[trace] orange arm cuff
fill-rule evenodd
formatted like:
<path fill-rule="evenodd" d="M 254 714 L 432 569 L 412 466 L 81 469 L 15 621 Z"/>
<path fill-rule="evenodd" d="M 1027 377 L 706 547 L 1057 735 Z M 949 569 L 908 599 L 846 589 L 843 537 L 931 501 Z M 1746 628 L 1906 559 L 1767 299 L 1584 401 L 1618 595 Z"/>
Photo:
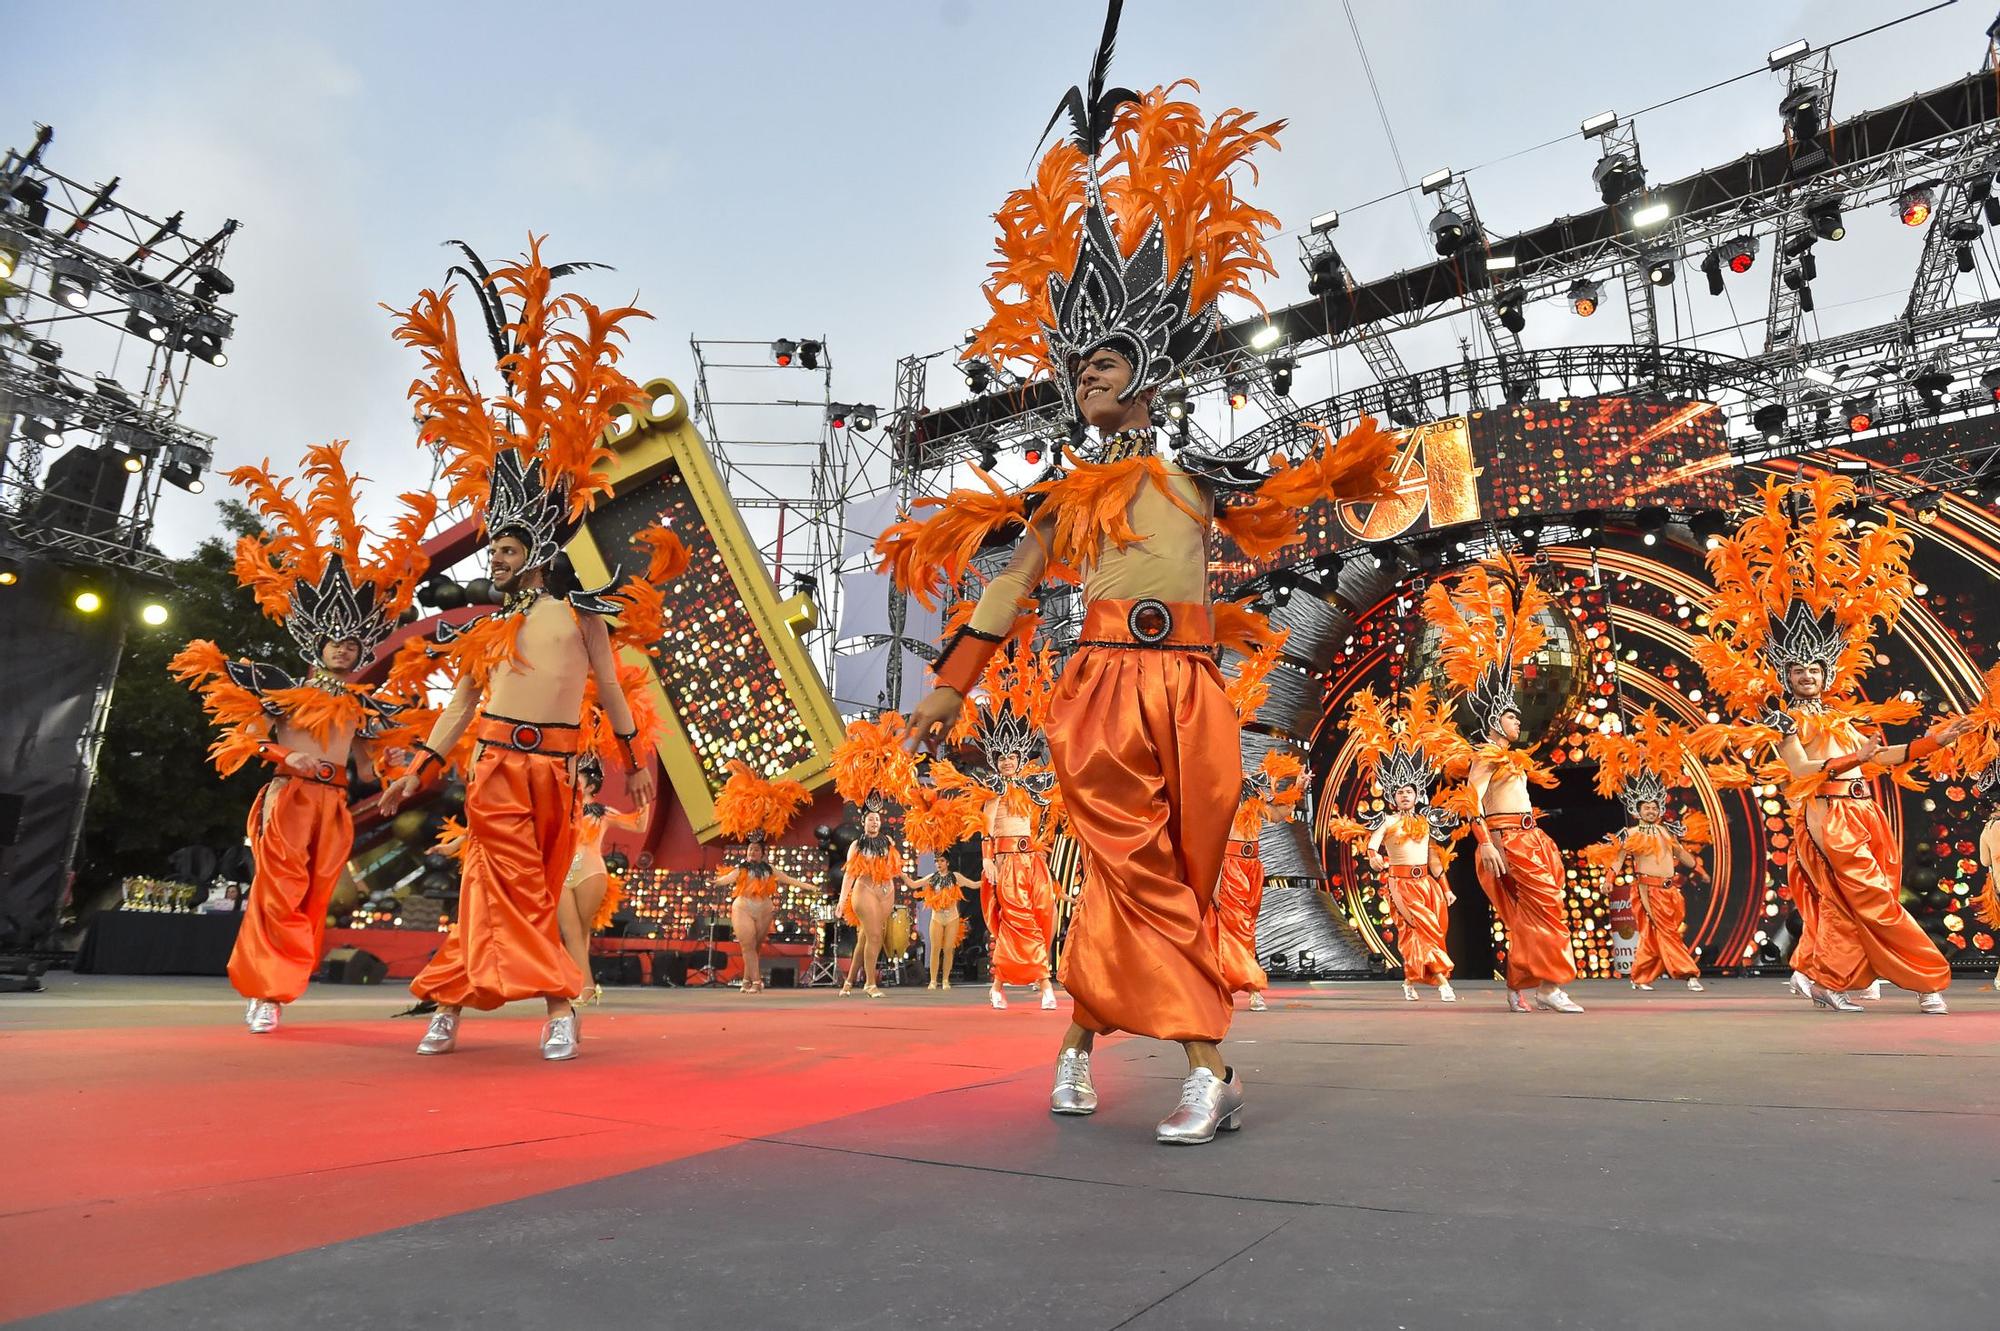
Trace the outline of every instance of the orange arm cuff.
<path fill-rule="evenodd" d="M 987 634 L 968 626 L 957 631 L 947 643 L 933 669 L 938 686 L 951 688 L 963 697 L 968 695 L 981 678 L 989 661 L 1004 640 L 1002 636 Z"/>

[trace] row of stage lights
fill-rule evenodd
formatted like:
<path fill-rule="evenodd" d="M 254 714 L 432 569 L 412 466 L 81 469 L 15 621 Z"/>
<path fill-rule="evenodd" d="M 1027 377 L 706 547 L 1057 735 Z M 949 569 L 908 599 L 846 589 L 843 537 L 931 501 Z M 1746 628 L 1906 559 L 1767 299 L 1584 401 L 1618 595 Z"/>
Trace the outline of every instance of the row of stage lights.
<path fill-rule="evenodd" d="M 95 617 L 113 603 L 114 596 L 89 583 L 78 585 L 69 598 L 72 609 L 87 617 Z M 165 602 L 149 597 L 132 601 L 132 608 L 137 620 L 146 627 L 162 627 L 171 620 L 171 611 Z M 0 556 L 0 591 L 8 591 L 22 584 L 23 569 L 14 559 Z"/>
<path fill-rule="evenodd" d="M 46 448 L 62 448 L 67 430 L 80 427 L 101 431 L 125 472 L 136 474 L 144 470 L 147 459 L 165 449 L 161 475 L 167 482 L 196 495 L 206 490 L 203 475 L 213 460 L 208 450 L 185 440 L 164 441 L 144 428 L 116 418 L 138 410 L 138 404 L 116 380 L 98 374 L 90 398 L 72 402 L 54 391 L 30 391 L 20 395 L 17 427 L 23 438 Z M 38 364 L 44 390 L 54 389 L 62 348 L 49 339 L 34 339 L 27 344 L 29 358 Z"/>

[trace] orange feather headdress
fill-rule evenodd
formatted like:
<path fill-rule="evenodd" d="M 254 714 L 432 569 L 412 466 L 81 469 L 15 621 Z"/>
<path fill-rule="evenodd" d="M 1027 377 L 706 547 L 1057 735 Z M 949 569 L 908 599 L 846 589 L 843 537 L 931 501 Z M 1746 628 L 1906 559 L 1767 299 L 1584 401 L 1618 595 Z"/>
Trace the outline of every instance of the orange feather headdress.
<path fill-rule="evenodd" d="M 410 307 L 397 313 L 396 340 L 421 352 L 425 370 L 408 391 L 422 421 L 422 440 L 441 453 L 450 503 L 477 507 L 489 536 L 516 534 L 530 547 L 530 567 L 553 561 L 581 518 L 612 485 L 599 467 L 613 456 L 604 441 L 615 410 L 639 403 L 644 393 L 618 366 L 629 321 L 650 316 L 635 307 L 602 308 L 574 293 L 556 291 L 555 280 L 585 265 L 546 266 L 540 258 L 541 237 L 532 237 L 523 259 L 488 270 L 473 257 L 475 290 L 492 339 L 505 392 L 488 397 L 462 367 L 452 287 L 423 291 Z"/>
<path fill-rule="evenodd" d="M 877 721 L 858 719 L 850 723 L 841 742 L 836 746 L 831 761 L 837 791 L 842 798 L 858 806 L 865 806 L 872 796 L 879 804 L 883 799 L 904 803 L 917 783 L 915 761 L 904 745 L 908 726 L 899 712 L 883 712 Z"/>
<path fill-rule="evenodd" d="M 1236 190 L 1239 173 L 1257 178 L 1249 159 L 1259 147 L 1275 147 L 1284 121 L 1258 122 L 1254 113 L 1232 108 L 1211 119 L 1175 93 L 1197 85 L 1185 80 L 1142 93 L 1105 86 L 1121 5 L 1113 0 L 1088 81 L 1066 93 L 1050 126 L 1067 111 L 1072 132 L 1042 155 L 1030 183 L 1012 192 L 995 215 L 1000 231 L 985 293 L 991 315 L 963 354 L 1024 366 L 1030 375 L 1067 377 L 1084 354 L 1108 346 L 1130 360 L 1134 374 L 1120 396 L 1125 400 L 1162 382 L 1203 348 L 1219 326 L 1216 302 L 1227 293 L 1251 299 L 1250 276 L 1276 272 L 1262 238 L 1279 226 L 1276 216 L 1247 202 Z M 1073 398 L 1064 392 L 1065 411 L 1075 413 Z"/>
<path fill-rule="evenodd" d="M 798 781 L 765 779 L 740 760 L 734 760 L 728 765 L 730 774 L 716 799 L 715 810 L 718 825 L 726 837 L 748 843 L 779 839 L 783 835 L 798 812 L 810 802 L 810 793 Z"/>
<path fill-rule="evenodd" d="M 1440 659 L 1450 688 L 1470 701 L 1486 734 L 1496 728 L 1505 712 L 1519 710 L 1515 690 L 1519 668 L 1546 645 L 1546 631 L 1535 617 L 1550 604 L 1550 596 L 1508 556 L 1469 567 L 1457 576 L 1455 587 L 1438 580 L 1427 589 L 1423 603 L 1424 618 L 1440 633 Z"/>
<path fill-rule="evenodd" d="M 1873 634 L 1893 626 L 1914 590 L 1908 566 L 1914 543 L 1891 515 L 1880 525 L 1861 533 L 1842 512 L 1856 497 L 1851 479 L 1830 475 L 1791 485 L 1768 480 L 1759 493 L 1757 510 L 1709 552 L 1706 563 L 1717 590 L 1709 611 L 1709 633 L 1693 650 L 1713 689 L 1739 713 L 1759 712 L 1772 697 L 1789 694 L 1788 671 L 1791 665 L 1818 664 L 1826 671 L 1823 695 L 1828 701 L 1853 695 L 1874 657 Z"/>
<path fill-rule="evenodd" d="M 1586 738 L 1585 749 L 1599 764 L 1595 787 L 1601 795 L 1620 798 L 1629 815 L 1636 818 L 1643 803 L 1655 803 L 1665 818 L 1670 789 L 1689 784 L 1687 761 L 1691 737 L 1689 729 L 1663 717 L 1656 707 L 1647 706 L 1619 730 L 1601 728 Z"/>
<path fill-rule="evenodd" d="M 265 520 L 265 532 L 239 540 L 234 569 L 266 615 L 284 625 L 307 660 L 317 667 L 324 642 L 353 639 L 361 643 L 363 661 L 370 660 L 408 606 L 429 563 L 421 545 L 438 506 L 434 496 L 416 491 L 401 496 L 403 508 L 387 535 L 364 552 L 369 533 L 356 516 L 358 477 L 346 467 L 343 440 L 310 447 L 302 466 L 308 487 L 302 499 L 294 495 L 289 479 L 273 476 L 270 461 L 229 471 L 228 480 L 245 490 L 249 506 Z"/>

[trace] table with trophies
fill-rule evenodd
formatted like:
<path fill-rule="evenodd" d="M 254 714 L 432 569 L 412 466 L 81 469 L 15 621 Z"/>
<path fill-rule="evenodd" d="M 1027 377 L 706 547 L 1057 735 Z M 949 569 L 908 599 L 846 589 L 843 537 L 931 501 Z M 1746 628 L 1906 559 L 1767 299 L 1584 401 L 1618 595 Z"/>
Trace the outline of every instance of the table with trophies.
<path fill-rule="evenodd" d="M 74 967 L 79 974 L 224 976 L 240 923 L 241 885 L 220 884 L 208 889 L 165 880 L 134 877 L 124 881 L 119 909 L 102 911 L 91 919 Z"/>

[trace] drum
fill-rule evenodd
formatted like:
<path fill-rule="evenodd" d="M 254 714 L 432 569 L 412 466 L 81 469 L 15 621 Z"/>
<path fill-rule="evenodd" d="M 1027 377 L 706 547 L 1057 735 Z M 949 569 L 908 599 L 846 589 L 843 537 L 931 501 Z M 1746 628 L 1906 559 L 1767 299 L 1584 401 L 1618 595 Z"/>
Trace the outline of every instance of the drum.
<path fill-rule="evenodd" d="M 885 955 L 890 958 L 899 958 L 907 955 L 914 937 L 914 926 L 912 910 L 908 905 L 898 905 L 889 917 L 884 940 Z"/>

